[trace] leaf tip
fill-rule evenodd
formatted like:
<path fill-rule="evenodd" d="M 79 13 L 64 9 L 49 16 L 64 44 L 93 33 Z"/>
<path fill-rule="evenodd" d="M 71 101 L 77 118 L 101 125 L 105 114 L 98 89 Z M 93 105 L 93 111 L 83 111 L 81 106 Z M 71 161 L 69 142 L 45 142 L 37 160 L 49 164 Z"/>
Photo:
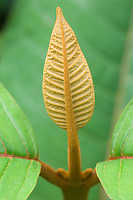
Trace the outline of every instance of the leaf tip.
<path fill-rule="evenodd" d="M 62 11 L 62 9 L 58 6 L 56 9 L 56 18 L 60 17 L 58 16 L 63 16 Z"/>

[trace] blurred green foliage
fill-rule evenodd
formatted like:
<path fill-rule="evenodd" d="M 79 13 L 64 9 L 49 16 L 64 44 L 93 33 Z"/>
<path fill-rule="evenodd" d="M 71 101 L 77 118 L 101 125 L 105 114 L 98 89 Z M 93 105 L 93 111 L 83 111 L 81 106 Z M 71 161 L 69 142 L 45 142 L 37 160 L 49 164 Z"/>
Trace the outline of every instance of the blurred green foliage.
<path fill-rule="evenodd" d="M 5 31 L 0 36 L 1 45 L 0 58 L 0 79 L 15 98 L 30 120 L 32 124 L 36 134 L 40 148 L 41 159 L 50 164 L 55 168 L 62 167 L 67 168 L 67 138 L 66 133 L 55 125 L 48 116 L 43 104 L 42 91 L 42 77 L 44 60 L 47 52 L 50 36 L 55 20 L 56 7 L 60 5 L 63 9 L 64 15 L 76 34 L 80 45 L 86 57 L 91 70 L 94 82 L 96 97 L 96 102 L 95 111 L 91 121 L 83 128 L 79 132 L 83 164 L 83 168 L 94 167 L 98 161 L 102 161 L 105 157 L 109 135 L 112 128 L 113 113 L 115 108 L 116 96 L 118 105 L 124 102 L 126 92 L 126 100 L 132 95 L 132 91 L 129 87 L 127 92 L 122 89 L 133 84 L 131 77 L 126 69 L 125 61 L 128 57 L 127 37 L 129 34 L 131 23 L 132 0 L 114 0 L 110 1 L 102 0 L 70 0 L 64 1 L 50 0 L 27 0 L 16 0 L 16 4 L 13 11 Z M 57 199 L 62 200 L 60 190 L 44 181 L 40 178 L 37 187 L 29 199 L 36 200 L 46 199 L 48 200 Z M 97 185 L 90 193 L 90 200 L 97 200 L 99 194 Z M 125 76 L 130 78 L 130 84 L 127 80 L 125 87 Z M 131 62 L 127 62 L 131 67 Z M 132 73 L 132 69 L 129 71 Z"/>
<path fill-rule="evenodd" d="M 6 10 L 5 9 L 7 6 L 9 2 L 9 0 L 1 0 L 0 3 L 0 11 Z"/>
<path fill-rule="evenodd" d="M 0 31 L 5 27 L 6 23 L 8 20 L 8 18 L 13 7 L 13 3 L 14 4 L 16 0 L 0 0 Z"/>

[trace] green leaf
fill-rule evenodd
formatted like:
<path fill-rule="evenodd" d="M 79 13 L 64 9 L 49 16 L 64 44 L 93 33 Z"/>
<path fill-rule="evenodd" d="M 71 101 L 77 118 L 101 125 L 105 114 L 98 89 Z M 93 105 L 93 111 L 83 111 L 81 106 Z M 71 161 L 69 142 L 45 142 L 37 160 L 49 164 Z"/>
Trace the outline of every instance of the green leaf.
<path fill-rule="evenodd" d="M 38 156 L 38 148 L 35 140 L 33 131 L 23 112 L 21 110 L 7 90 L 4 88 L 2 84 L 0 84 L 0 153 L 5 153 L 13 155 L 21 156 L 25 156 L 29 158 L 37 158 Z"/>
<path fill-rule="evenodd" d="M 133 198 L 133 159 L 119 159 L 117 160 L 107 161 L 99 163 L 98 163 L 96 168 L 97 174 L 100 180 L 100 181 L 106 192 L 109 197 L 114 200 L 132 200 Z"/>
<path fill-rule="evenodd" d="M 34 188 L 36 184 L 40 171 L 40 163 L 36 161 L 32 160 L 27 160 L 23 159 L 2 157 L 0 159 L 0 200 L 25 200 L 30 194 Z"/>
<path fill-rule="evenodd" d="M 120 117 L 120 118 L 117 123 L 114 130 L 112 139 L 111 156 L 111 157 L 126 156 L 133 156 L 133 99 L 132 99 L 125 108 Z"/>
<path fill-rule="evenodd" d="M 120 159 L 116 160 L 108 161 L 97 164 L 96 170 L 99 178 L 106 192 L 110 197 L 111 199 L 116 200 L 131 200 L 133 195 L 133 189 L 132 191 L 133 185 L 133 172 L 132 174 L 133 159 Z M 111 153 L 110 157 L 131 156 L 133 156 L 133 99 L 132 99 L 125 108 L 120 117 L 116 125 L 113 133 L 112 142 Z"/>

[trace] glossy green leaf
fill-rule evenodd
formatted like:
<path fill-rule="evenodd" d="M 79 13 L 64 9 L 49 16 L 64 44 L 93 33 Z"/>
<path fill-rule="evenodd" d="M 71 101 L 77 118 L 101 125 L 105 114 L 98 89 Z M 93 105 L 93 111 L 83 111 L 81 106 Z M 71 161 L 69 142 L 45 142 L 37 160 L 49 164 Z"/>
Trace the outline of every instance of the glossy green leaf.
<path fill-rule="evenodd" d="M 36 161 L 32 160 L 28 160 L 15 158 L 7 158 L 1 157 L 0 160 L 0 200 L 26 200 L 34 188 L 37 182 L 38 177 L 40 172 L 40 163 Z"/>
<path fill-rule="evenodd" d="M 113 200 L 132 200 L 133 198 L 133 159 L 120 159 L 116 160 L 102 162 L 97 164 L 96 171 L 101 183 L 105 190 L 108 196 Z"/>
<path fill-rule="evenodd" d="M 113 133 L 112 144 L 111 153 L 111 157 L 122 156 L 133 156 L 133 99 L 132 99 L 125 108 L 118 121 L 116 125 Z"/>
<path fill-rule="evenodd" d="M 3 86 L 4 85 L 0 84 L 0 153 L 5 153 L 13 155 L 22 156 L 26 156 L 30 158 L 33 158 L 38 157 L 38 148 L 35 140 L 34 135 L 32 128 L 26 118 L 24 114 L 16 103 L 12 96 L 9 93 Z"/>

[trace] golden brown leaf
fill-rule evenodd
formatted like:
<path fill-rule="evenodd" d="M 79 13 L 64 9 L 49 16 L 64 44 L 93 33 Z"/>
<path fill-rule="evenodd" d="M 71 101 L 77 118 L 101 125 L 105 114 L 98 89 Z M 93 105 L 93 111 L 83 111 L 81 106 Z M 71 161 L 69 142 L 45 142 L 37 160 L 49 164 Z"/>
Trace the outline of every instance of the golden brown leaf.
<path fill-rule="evenodd" d="M 48 52 L 46 58 L 44 67 L 43 88 L 43 94 L 46 108 L 50 117 L 54 120 L 56 124 L 62 128 L 67 129 L 69 125 L 69 129 L 73 126 L 78 129 L 84 126 L 90 119 L 92 115 L 94 108 L 94 91 L 93 84 L 90 71 L 85 58 L 81 50 L 77 40 L 75 34 L 72 29 L 64 18 L 62 13 L 61 8 L 57 7 L 57 15 L 55 25 L 50 40 Z"/>

